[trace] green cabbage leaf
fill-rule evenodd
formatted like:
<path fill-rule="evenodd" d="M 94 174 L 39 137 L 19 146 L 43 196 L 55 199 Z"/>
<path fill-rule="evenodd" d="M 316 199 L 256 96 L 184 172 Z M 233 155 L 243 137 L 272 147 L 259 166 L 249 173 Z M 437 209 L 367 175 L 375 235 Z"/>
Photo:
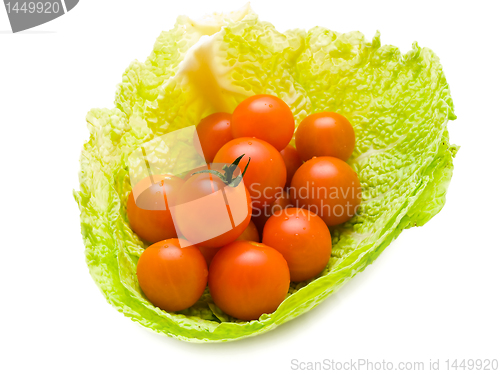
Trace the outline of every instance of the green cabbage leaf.
<path fill-rule="evenodd" d="M 423 225 L 442 209 L 453 169 L 452 159 L 458 148 L 449 143 L 447 122 L 456 118 L 448 85 L 438 58 L 431 50 L 415 45 L 404 55 L 394 46 L 381 44 L 378 32 L 370 42 L 360 32 L 338 33 L 318 26 L 308 31 L 297 29 L 280 33 L 270 23 L 261 21 L 247 5 L 241 10 L 228 14 L 215 14 L 201 22 L 180 16 L 172 30 L 161 33 L 145 63 L 134 61 L 125 72 L 117 90 L 114 109 L 93 109 L 86 115 L 90 138 L 84 145 L 81 156 L 80 190 L 73 193 L 79 206 L 86 259 L 92 277 L 110 304 L 133 320 L 159 333 L 183 340 L 197 342 L 230 341 L 266 332 L 312 309 L 370 264 L 406 228 Z M 126 201 L 131 190 L 128 157 L 137 147 L 174 130 L 197 124 L 201 118 L 216 111 L 232 111 L 240 101 L 249 96 L 263 93 L 277 95 L 291 106 L 297 126 L 306 115 L 321 111 L 336 111 L 347 117 L 354 127 L 357 140 L 355 151 L 348 162 L 358 174 L 363 188 L 363 199 L 358 215 L 346 223 L 331 230 L 333 239 L 331 260 L 322 274 L 311 281 L 291 284 L 288 296 L 275 312 L 250 322 L 236 320 L 226 315 L 213 304 L 208 290 L 193 307 L 178 313 L 168 313 L 153 306 L 140 290 L 136 275 L 137 260 L 146 246 L 129 227 L 126 211 Z"/>

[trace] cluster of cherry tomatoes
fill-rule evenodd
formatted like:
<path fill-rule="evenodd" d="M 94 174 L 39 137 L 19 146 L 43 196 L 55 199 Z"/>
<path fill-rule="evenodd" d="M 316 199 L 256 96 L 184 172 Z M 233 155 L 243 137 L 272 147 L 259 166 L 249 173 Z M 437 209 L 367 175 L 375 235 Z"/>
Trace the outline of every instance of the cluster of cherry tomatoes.
<path fill-rule="evenodd" d="M 340 114 L 329 112 L 315 113 L 305 118 L 295 131 L 295 120 L 291 110 L 284 101 L 272 95 L 255 95 L 241 102 L 232 114 L 215 112 L 198 123 L 194 144 L 208 165 L 190 171 L 183 177 L 170 175 L 154 176 L 154 184 L 138 196 L 129 195 L 127 212 L 131 228 L 144 240 L 153 244 L 145 250 L 138 261 L 137 274 L 140 286 L 147 298 L 156 306 L 167 311 L 178 311 L 191 307 L 202 295 L 207 285 L 214 303 L 228 315 L 244 320 L 256 319 L 264 313 L 272 313 L 287 296 L 290 281 L 299 282 L 313 278 L 323 271 L 330 259 L 332 242 L 329 227 L 345 222 L 354 216 L 361 199 L 361 188 L 357 175 L 345 162 L 353 152 L 355 141 L 354 131 L 348 120 Z M 145 209 L 157 197 L 168 203 L 163 210 Z M 295 132 L 296 148 L 289 144 Z"/>

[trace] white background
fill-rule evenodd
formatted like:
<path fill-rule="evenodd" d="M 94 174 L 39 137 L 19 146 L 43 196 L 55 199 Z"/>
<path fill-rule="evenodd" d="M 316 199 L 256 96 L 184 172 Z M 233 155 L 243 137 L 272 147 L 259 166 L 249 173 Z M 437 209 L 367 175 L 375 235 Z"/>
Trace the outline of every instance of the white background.
<path fill-rule="evenodd" d="M 87 372 L 153 373 L 196 372 L 282 373 L 291 371 L 291 359 L 303 361 L 366 359 L 374 361 L 424 361 L 440 359 L 443 370 L 447 359 L 500 359 L 500 309 L 499 298 L 500 228 L 498 191 L 499 187 L 499 92 L 498 1 L 453 2 L 295 1 L 252 1 L 255 12 L 281 30 L 321 25 L 340 32 L 360 30 L 370 39 L 380 29 L 383 43 L 397 45 L 405 53 L 414 41 L 431 48 L 440 56 L 455 104 L 458 120 L 448 123 L 452 142 L 462 146 L 455 160 L 455 171 L 444 210 L 423 227 L 405 231 L 376 261 L 335 295 L 314 310 L 262 336 L 227 344 L 189 344 L 155 334 L 124 317 L 107 303 L 88 274 L 80 232 L 79 211 L 71 192 L 78 188 L 79 152 L 88 135 L 84 116 L 91 107 L 112 107 L 116 85 L 128 64 L 134 59 L 145 60 L 161 30 L 169 30 L 180 13 L 198 17 L 213 11 L 229 11 L 244 5 L 236 1 L 153 1 L 83 0 L 67 15 L 29 31 L 12 35 L 5 11 L 0 9 L 0 156 L 1 178 L 0 227 L 2 239 L 0 329 L 1 348 L 0 373 Z"/>

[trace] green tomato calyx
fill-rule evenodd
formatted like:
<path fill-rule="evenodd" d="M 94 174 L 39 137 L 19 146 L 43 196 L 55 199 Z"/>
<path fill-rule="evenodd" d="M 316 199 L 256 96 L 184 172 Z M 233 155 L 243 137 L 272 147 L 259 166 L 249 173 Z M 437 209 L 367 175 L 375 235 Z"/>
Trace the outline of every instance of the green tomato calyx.
<path fill-rule="evenodd" d="M 225 184 L 231 187 L 235 187 L 238 186 L 246 172 L 250 162 L 251 158 L 249 157 L 248 161 L 242 173 L 235 178 L 232 177 L 241 160 L 246 154 L 243 154 L 234 160 L 232 164 L 228 165 L 224 165 L 222 169 L 224 173 L 216 170 L 205 170 L 194 172 L 192 175 L 204 173 L 208 173 L 213 174 L 220 178 Z"/>

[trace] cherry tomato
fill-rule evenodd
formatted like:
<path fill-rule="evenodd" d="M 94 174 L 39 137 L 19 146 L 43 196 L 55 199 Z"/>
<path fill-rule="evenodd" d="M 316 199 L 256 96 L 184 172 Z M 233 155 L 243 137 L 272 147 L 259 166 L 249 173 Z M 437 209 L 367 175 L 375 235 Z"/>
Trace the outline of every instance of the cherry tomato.
<path fill-rule="evenodd" d="M 255 224 L 251 219 L 250 221 L 244 232 L 236 239 L 239 241 L 247 241 L 260 242 L 260 238 L 259 233 Z"/>
<path fill-rule="evenodd" d="M 242 154 L 246 155 L 240 160 L 240 169 L 247 164 L 249 157 L 251 160 L 243 180 L 249 192 L 252 199 L 252 207 L 259 208 L 266 204 L 271 204 L 282 191 L 286 182 L 286 167 L 282 157 L 276 149 L 268 143 L 262 140 L 247 137 L 243 138 L 234 139 L 223 146 L 217 154 L 214 160 L 215 163 L 230 163 Z"/>
<path fill-rule="evenodd" d="M 257 228 L 258 232 L 262 233 L 266 222 L 273 214 L 277 214 L 281 210 L 287 208 L 295 207 L 297 204 L 291 199 L 290 195 L 287 191 L 283 191 L 275 201 L 271 204 L 266 205 L 260 209 L 254 209 L 252 213 L 252 218 Z"/>
<path fill-rule="evenodd" d="M 252 220 L 251 220 L 248 225 L 244 232 L 235 240 L 238 241 L 251 241 L 258 242 L 260 241 L 260 237 L 256 227 Z M 198 247 L 200 251 L 205 259 L 208 266 L 210 266 L 212 260 L 215 255 L 221 248 Z"/>
<path fill-rule="evenodd" d="M 200 246 L 198 246 L 198 248 L 203 256 L 205 260 L 208 267 L 209 267 L 213 258 L 220 249 L 219 247 L 215 248 L 206 247 Z"/>
<path fill-rule="evenodd" d="M 289 267 L 291 281 L 300 282 L 311 278 L 319 274 L 326 266 L 330 258 L 332 247 L 332 241 L 330 232 L 327 226 L 323 220 L 315 214 L 304 209 L 296 208 L 287 208 L 269 218 L 264 228 L 263 239 L 263 243 L 279 251 L 284 257 Z"/>
<path fill-rule="evenodd" d="M 237 106 L 232 115 L 231 123 L 231 127 L 233 138 L 248 137 L 254 137 L 266 141 L 280 151 L 289 143 L 292 138 L 295 128 L 295 122 L 292 112 L 287 104 L 282 100 L 275 96 L 269 95 L 256 95 L 248 98 L 243 101 Z"/>
<path fill-rule="evenodd" d="M 354 216 L 361 200 L 361 189 L 359 180 L 356 174 L 347 163 L 337 158 L 331 157 L 316 157 L 306 162 L 298 169 L 293 178 L 291 186 L 290 193 L 297 201 L 299 207 L 309 210 L 319 215 L 325 222 L 329 226 L 337 225 L 345 222 Z"/>
<path fill-rule="evenodd" d="M 220 249 L 213 259 L 210 268 L 208 282 L 211 295 L 216 305 L 227 314 L 242 320 L 258 319 L 264 313 L 273 313 L 286 296 L 289 288 L 290 276 L 286 261 L 280 253 L 272 248 L 259 243 L 244 241 L 237 241 Z"/>
<path fill-rule="evenodd" d="M 286 168 L 287 172 L 287 176 L 286 187 L 288 187 L 291 185 L 291 181 L 296 171 L 303 163 L 303 162 L 297 150 L 292 146 L 288 144 L 280 153 L 285 163 Z"/>
<path fill-rule="evenodd" d="M 158 242 L 158 241 L 177 237 L 176 231 L 168 205 L 168 201 L 172 201 L 175 197 L 176 193 L 183 184 L 183 180 L 177 177 L 168 175 L 161 176 L 156 175 L 152 177 L 156 183 L 143 190 L 135 200 L 134 196 L 134 192 L 130 193 L 127 203 L 127 213 L 130 225 L 133 231 L 142 239 L 150 243 Z M 146 185 L 150 184 L 149 177 L 138 183 Z M 139 191 L 141 189 L 134 187 L 134 191 Z"/>
<path fill-rule="evenodd" d="M 218 176 L 206 173 L 192 175 L 184 184 L 183 187 L 176 196 L 175 205 L 172 209 L 175 222 L 179 230 L 187 240 L 200 246 L 215 248 L 223 246 L 237 239 L 245 230 L 251 219 L 251 202 L 249 194 L 242 182 L 236 187 L 227 186 Z"/>
<path fill-rule="evenodd" d="M 198 248 L 182 239 L 169 239 L 153 244 L 144 251 L 140 257 L 137 266 L 137 276 L 140 287 L 152 304 L 164 310 L 173 312 L 189 308 L 198 300 L 205 290 L 207 283 L 208 272 L 206 263 Z"/>
<path fill-rule="evenodd" d="M 194 145 L 198 153 L 204 157 L 207 163 L 212 162 L 218 150 L 229 141 L 233 139 L 231 132 L 231 114 L 222 112 L 214 113 L 202 119 L 196 127 L 196 132 L 194 135 Z"/>
<path fill-rule="evenodd" d="M 314 157 L 326 156 L 335 157 L 345 161 L 350 157 L 354 149 L 355 143 L 355 134 L 352 126 L 348 120 L 340 114 L 332 112 L 322 112 L 310 115 L 303 120 L 297 129 L 295 137 L 296 148 L 302 160 L 306 161 Z"/>

